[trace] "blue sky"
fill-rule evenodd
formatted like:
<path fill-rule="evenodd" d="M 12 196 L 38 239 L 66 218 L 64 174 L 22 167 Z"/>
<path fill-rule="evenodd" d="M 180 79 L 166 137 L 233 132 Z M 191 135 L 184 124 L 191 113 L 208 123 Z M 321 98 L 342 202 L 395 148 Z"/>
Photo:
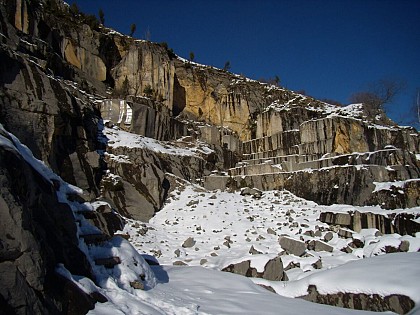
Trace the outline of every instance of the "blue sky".
<path fill-rule="evenodd" d="M 105 12 L 105 25 L 128 35 L 132 22 L 138 27 L 134 37 L 144 39 L 148 30 L 152 41 L 165 42 L 179 55 L 186 58 L 193 52 L 197 62 L 222 68 L 227 60 L 231 65 L 231 71 L 255 79 L 280 76 L 281 85 L 293 90 L 304 90 L 313 97 L 333 99 L 345 104 L 349 104 L 349 98 L 352 93 L 365 90 L 370 83 L 382 79 L 394 79 L 406 81 L 407 87 L 389 108 L 389 116 L 399 123 L 403 118 L 406 124 L 409 110 L 420 87 L 420 0 L 273 0 L 162 0 L 158 1 L 100 0 L 77 0 L 77 4 L 82 11 L 97 15 L 100 7 Z"/>

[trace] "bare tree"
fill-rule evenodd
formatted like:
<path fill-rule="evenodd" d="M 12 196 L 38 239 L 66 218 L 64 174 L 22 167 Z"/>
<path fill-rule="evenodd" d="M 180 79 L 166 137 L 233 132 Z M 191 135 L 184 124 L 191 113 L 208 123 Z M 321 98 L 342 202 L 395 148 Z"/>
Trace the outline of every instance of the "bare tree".
<path fill-rule="evenodd" d="M 101 7 L 99 10 L 99 18 L 102 25 L 106 24 L 105 23 L 105 15 L 103 10 L 102 9 Z"/>
<path fill-rule="evenodd" d="M 223 69 L 225 71 L 229 71 L 231 67 L 230 61 L 226 61 L 224 66 Z"/>
<path fill-rule="evenodd" d="M 150 41 L 151 39 L 151 35 L 150 28 L 148 27 L 145 32 L 144 34 L 144 38 L 146 41 Z"/>
<path fill-rule="evenodd" d="M 130 37 L 134 37 L 133 36 L 136 30 L 136 24 L 134 23 L 132 23 L 130 27 Z"/>
<path fill-rule="evenodd" d="M 377 114 L 382 110 L 383 111 L 385 110 L 385 106 L 392 103 L 397 95 L 402 92 L 406 85 L 405 82 L 395 79 L 382 79 L 369 85 L 367 91 L 363 91 L 355 93 L 350 96 L 350 101 L 353 103 L 363 103 L 367 112 L 368 116 L 373 116 Z"/>
<path fill-rule="evenodd" d="M 416 108 L 417 114 L 417 122 L 419 125 L 420 127 L 420 92 L 417 92 Z"/>
<path fill-rule="evenodd" d="M 409 123 L 409 124 L 418 128 L 420 128 L 420 88 L 417 92 L 417 94 L 409 111 L 405 120 L 405 122 Z"/>

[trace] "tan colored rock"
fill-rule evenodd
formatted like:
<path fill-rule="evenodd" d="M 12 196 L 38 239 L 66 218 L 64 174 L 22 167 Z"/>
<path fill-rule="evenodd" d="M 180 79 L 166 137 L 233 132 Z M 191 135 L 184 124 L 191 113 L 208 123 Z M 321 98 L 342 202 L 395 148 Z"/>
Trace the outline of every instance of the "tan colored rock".
<path fill-rule="evenodd" d="M 173 63 L 170 59 L 165 49 L 160 45 L 148 42 L 140 41 L 135 41 L 123 55 L 120 63 L 110 72 L 115 80 L 115 86 L 116 90 L 122 90 L 126 78 L 128 81 L 128 94 L 138 96 L 144 96 L 144 90 L 146 86 L 150 86 L 153 90 L 151 97 L 160 101 L 172 111 L 173 105 L 173 93 L 175 72 Z"/>
<path fill-rule="evenodd" d="M 65 47 L 64 51 L 64 55 L 67 61 L 68 62 L 78 68 L 81 69 L 81 63 L 76 54 L 75 48 L 74 47 L 71 41 L 67 39 L 65 39 L 64 42 L 64 47 Z"/>
<path fill-rule="evenodd" d="M 15 26 L 16 28 L 24 33 L 28 34 L 28 30 L 29 26 L 27 2 L 24 0 L 14 0 L 16 1 L 15 22 Z"/>

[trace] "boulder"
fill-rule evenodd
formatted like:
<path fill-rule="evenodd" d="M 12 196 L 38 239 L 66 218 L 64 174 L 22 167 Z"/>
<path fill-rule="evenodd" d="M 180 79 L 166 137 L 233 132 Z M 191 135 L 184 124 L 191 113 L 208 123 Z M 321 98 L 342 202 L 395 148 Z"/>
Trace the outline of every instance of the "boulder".
<path fill-rule="evenodd" d="M 294 239 L 286 236 L 283 236 L 279 238 L 279 243 L 281 247 L 289 253 L 297 256 L 301 256 L 305 253 L 306 249 L 306 245 L 303 241 L 297 240 Z"/>
<path fill-rule="evenodd" d="M 318 252 L 321 251 L 332 252 L 334 248 L 328 244 L 319 240 L 315 240 L 314 246 L 314 250 Z"/>
<path fill-rule="evenodd" d="M 195 238 L 190 237 L 186 239 L 182 245 L 182 247 L 186 248 L 190 248 L 194 246 L 196 242 L 194 239 Z"/>
<path fill-rule="evenodd" d="M 330 232 L 328 232 L 324 235 L 324 239 L 326 242 L 330 241 L 333 237 L 333 233 L 329 231 Z"/>
<path fill-rule="evenodd" d="M 256 198 L 261 198 L 263 194 L 264 193 L 260 190 L 255 188 L 246 187 L 241 189 L 241 196 L 250 195 Z"/>
<path fill-rule="evenodd" d="M 276 281 L 280 281 L 285 279 L 285 274 L 283 271 L 283 265 L 280 257 L 276 257 L 268 261 L 264 267 L 264 272 L 259 272 L 254 268 L 250 266 L 251 262 L 248 260 L 233 264 L 231 264 L 226 267 L 222 269 L 222 271 L 234 273 L 250 277 L 262 278 L 267 280 Z"/>

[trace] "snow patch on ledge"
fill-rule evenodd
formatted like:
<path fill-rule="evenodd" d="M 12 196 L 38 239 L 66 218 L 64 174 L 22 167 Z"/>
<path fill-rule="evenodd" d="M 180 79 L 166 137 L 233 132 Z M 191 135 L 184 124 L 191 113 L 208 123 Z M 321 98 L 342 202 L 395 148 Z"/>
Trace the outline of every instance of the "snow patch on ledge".
<path fill-rule="evenodd" d="M 420 179 L 412 179 L 404 181 L 384 182 L 373 182 L 373 183 L 375 186 L 373 193 L 385 190 L 387 190 L 391 191 L 392 189 L 391 190 L 392 187 L 397 188 L 404 188 L 407 182 L 408 183 L 409 182 L 420 181 Z"/>

